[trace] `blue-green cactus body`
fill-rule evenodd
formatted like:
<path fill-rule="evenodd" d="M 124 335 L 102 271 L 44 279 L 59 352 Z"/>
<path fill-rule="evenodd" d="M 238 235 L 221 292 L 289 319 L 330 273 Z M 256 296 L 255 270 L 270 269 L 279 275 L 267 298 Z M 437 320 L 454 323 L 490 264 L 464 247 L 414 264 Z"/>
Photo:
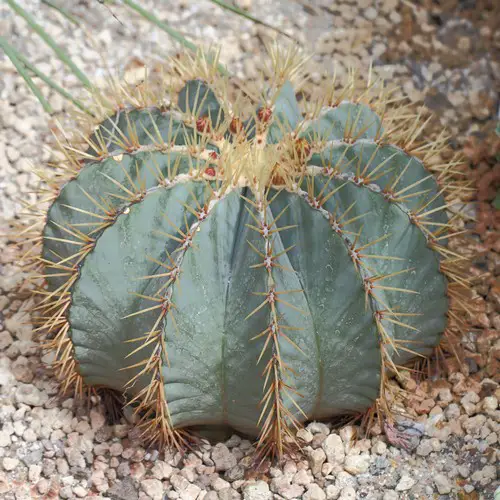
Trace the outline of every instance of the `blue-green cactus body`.
<path fill-rule="evenodd" d="M 87 385 L 107 387 L 125 392 L 149 418 L 164 403 L 168 429 L 212 424 L 227 426 L 252 436 L 271 436 L 277 426 L 348 413 L 361 413 L 378 399 L 384 374 L 418 354 L 425 355 L 438 343 L 445 328 L 448 308 L 447 280 L 440 270 L 440 258 L 418 220 L 419 210 L 430 212 L 426 221 L 446 224 L 440 187 L 419 159 L 386 141 L 382 120 L 365 104 L 344 102 L 322 110 L 314 120 L 304 121 L 289 81 L 279 88 L 267 105 L 273 118 L 263 124 L 258 113 L 246 123 L 248 153 L 264 137 L 253 160 L 269 170 L 267 148 L 275 155 L 292 149 L 299 138 L 312 149 L 297 159 L 284 184 L 268 176 L 268 185 L 256 186 L 237 164 L 223 163 L 227 151 L 244 145 L 227 130 L 229 119 L 210 87 L 196 79 L 181 89 L 177 111 L 155 109 L 123 110 L 103 122 L 93 137 L 107 143 L 106 156 L 90 150 L 78 175 L 63 186 L 48 213 L 43 252 L 49 290 L 67 294 L 65 316 L 77 371 Z"/>

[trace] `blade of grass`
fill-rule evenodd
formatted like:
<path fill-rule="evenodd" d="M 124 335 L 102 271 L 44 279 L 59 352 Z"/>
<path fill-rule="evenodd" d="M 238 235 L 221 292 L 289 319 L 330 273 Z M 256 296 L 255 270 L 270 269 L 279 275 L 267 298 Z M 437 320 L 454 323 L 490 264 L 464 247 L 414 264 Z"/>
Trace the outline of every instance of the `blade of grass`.
<path fill-rule="evenodd" d="M 87 89 L 91 90 L 93 87 L 89 79 L 76 65 L 65 51 L 59 47 L 53 39 L 43 28 L 43 27 L 36 23 L 32 16 L 13 0 L 5 0 L 10 7 L 27 22 L 30 26 L 55 53 L 60 60 L 65 64 L 82 83 Z"/>
<path fill-rule="evenodd" d="M 155 14 L 146 10 L 137 4 L 132 0 L 122 0 L 122 3 L 126 5 L 146 19 L 154 24 L 171 36 L 175 40 L 185 47 L 195 52 L 197 51 L 198 47 L 193 43 L 189 41 L 178 32 L 159 19 Z M 223 65 L 219 64 L 218 68 L 221 73 L 227 76 L 229 75 L 228 71 Z"/>
<path fill-rule="evenodd" d="M 7 56 L 11 61 L 28 86 L 39 101 L 44 109 L 47 113 L 51 114 L 53 113 L 53 109 L 43 95 L 40 90 L 33 81 L 29 74 L 28 74 L 24 65 L 18 58 L 15 50 L 7 41 L 4 37 L 0 36 L 0 46 L 4 51 Z"/>
<path fill-rule="evenodd" d="M 47 5 L 47 6 L 52 8 L 57 11 L 63 16 L 71 22 L 77 26 L 80 26 L 80 21 L 67 10 L 53 2 L 52 0 L 41 0 L 41 3 Z"/>
<path fill-rule="evenodd" d="M 65 98 L 71 102 L 78 108 L 91 116 L 95 115 L 68 92 L 60 86 L 49 77 L 42 72 L 35 66 L 26 59 L 23 54 L 16 50 L 15 48 L 11 47 L 15 51 L 15 55 L 24 66 L 31 71 L 55 91 Z"/>
<path fill-rule="evenodd" d="M 225 9 L 243 17 L 257 24 L 268 28 L 273 30 L 282 35 L 296 42 L 299 42 L 294 37 L 274 26 L 255 17 L 248 12 L 234 5 L 229 4 L 221 0 L 209 0 L 213 3 Z"/>

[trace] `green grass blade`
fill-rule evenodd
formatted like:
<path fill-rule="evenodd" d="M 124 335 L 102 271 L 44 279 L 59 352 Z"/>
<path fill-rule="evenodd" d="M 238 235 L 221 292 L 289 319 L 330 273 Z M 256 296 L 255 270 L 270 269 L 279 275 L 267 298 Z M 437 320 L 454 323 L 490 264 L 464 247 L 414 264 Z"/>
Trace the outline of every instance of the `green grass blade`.
<path fill-rule="evenodd" d="M 52 8 L 57 11 L 69 21 L 77 26 L 80 26 L 80 20 L 73 16 L 69 11 L 58 5 L 54 2 L 51 0 L 41 0 L 41 3 L 47 5 L 47 6 Z"/>
<path fill-rule="evenodd" d="M 155 14 L 146 10 L 137 4 L 132 0 L 122 0 L 122 3 L 126 5 L 135 11 L 143 17 L 157 26 L 171 36 L 175 40 L 185 47 L 195 52 L 199 49 L 197 46 L 185 38 L 178 32 L 159 19 Z M 227 70 L 223 65 L 219 64 L 218 68 L 221 73 L 225 75 L 229 74 Z"/>
<path fill-rule="evenodd" d="M 24 65 L 17 57 L 18 53 L 7 41 L 4 37 L 0 36 L 0 46 L 4 51 L 7 56 L 11 61 L 28 86 L 39 101 L 44 109 L 47 113 L 51 114 L 53 113 L 53 109 L 43 95 L 40 90 L 33 81 L 29 74 L 28 74 Z"/>
<path fill-rule="evenodd" d="M 60 48 L 53 39 L 43 28 L 43 27 L 36 23 L 32 16 L 15 2 L 14 0 L 5 0 L 10 7 L 19 15 L 24 18 L 29 25 L 44 41 L 55 53 L 60 60 L 65 64 L 82 83 L 89 90 L 93 88 L 92 84 L 88 78 L 75 64 L 64 50 Z"/>
<path fill-rule="evenodd" d="M 35 66 L 26 59 L 22 53 L 16 51 L 16 56 L 19 60 L 25 67 L 31 71 L 55 91 L 72 103 L 78 108 L 91 116 L 95 115 L 88 109 L 79 101 L 63 88 L 42 72 Z"/>
<path fill-rule="evenodd" d="M 278 28 L 255 17 L 246 11 L 236 6 L 227 3 L 221 0 L 209 0 L 213 3 L 225 9 L 243 17 L 259 25 L 269 28 L 286 37 L 297 42 L 297 40 L 292 36 Z"/>

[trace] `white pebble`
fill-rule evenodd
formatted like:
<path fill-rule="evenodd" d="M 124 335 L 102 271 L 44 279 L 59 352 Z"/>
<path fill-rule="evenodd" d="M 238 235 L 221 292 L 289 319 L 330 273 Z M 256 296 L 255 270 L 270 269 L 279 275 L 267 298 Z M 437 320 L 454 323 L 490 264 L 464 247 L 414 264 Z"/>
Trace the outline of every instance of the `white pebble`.
<path fill-rule="evenodd" d="M 415 480 L 409 476 L 407 475 L 403 475 L 398 483 L 396 487 L 396 491 L 406 491 L 410 489 L 414 486 L 415 482 Z"/>
<path fill-rule="evenodd" d="M 11 471 L 15 469 L 18 465 L 19 464 L 19 460 L 15 458 L 5 457 L 2 462 L 3 468 L 7 471 Z"/>
<path fill-rule="evenodd" d="M 443 474 L 436 474 L 434 477 L 434 482 L 439 493 L 442 494 L 449 494 L 451 491 L 451 485 L 449 479 Z"/>

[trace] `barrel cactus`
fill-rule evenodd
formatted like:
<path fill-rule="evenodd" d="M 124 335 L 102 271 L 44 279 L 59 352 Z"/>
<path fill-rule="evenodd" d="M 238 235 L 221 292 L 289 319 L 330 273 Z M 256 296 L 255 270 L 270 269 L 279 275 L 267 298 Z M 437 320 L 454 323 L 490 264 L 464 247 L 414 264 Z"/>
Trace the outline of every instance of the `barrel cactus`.
<path fill-rule="evenodd" d="M 385 413 L 384 390 L 389 376 L 417 356 L 427 356 L 453 328 L 451 304 L 462 279 L 454 268 L 458 258 L 446 245 L 447 238 L 457 232 L 447 210 L 459 187 L 451 181 L 453 163 L 440 164 L 434 160 L 444 146 L 443 138 L 428 144 L 417 142 L 425 126 L 403 106 L 370 81 L 360 93 L 352 79 L 340 92 L 328 87 L 317 101 L 297 100 L 294 85 L 300 75 L 300 62 L 277 50 L 272 55 L 274 65 L 260 96 L 230 100 L 230 82 L 217 71 L 217 64 L 201 54 L 172 60 L 172 92 L 153 97 L 147 89 L 119 93 L 123 100 L 85 136 L 85 149 L 69 140 L 60 142 L 67 164 L 51 178 L 44 177 L 51 190 L 48 210 L 41 213 L 40 255 L 35 259 L 45 283 L 35 289 L 46 348 L 55 352 L 54 368 L 64 389 L 107 388 L 122 392 L 136 413 L 145 438 L 158 445 L 184 445 L 189 439 L 189 428 L 227 427 L 257 439 L 261 453 L 281 456 L 294 439 L 295 430 L 305 421 L 347 414 L 361 414 L 371 408 Z M 241 103 L 251 101 L 255 109 L 244 117 Z"/>

